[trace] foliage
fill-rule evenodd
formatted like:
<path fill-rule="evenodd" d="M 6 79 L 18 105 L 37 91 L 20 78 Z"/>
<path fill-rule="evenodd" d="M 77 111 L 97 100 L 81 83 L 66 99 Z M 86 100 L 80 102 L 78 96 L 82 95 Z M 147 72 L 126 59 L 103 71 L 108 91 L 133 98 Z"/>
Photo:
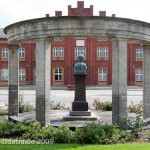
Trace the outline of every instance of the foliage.
<path fill-rule="evenodd" d="M 70 109 L 66 107 L 64 103 L 59 103 L 61 102 L 56 103 L 52 100 L 51 102 L 50 100 L 50 109 L 53 110 L 57 110 L 68 109 Z"/>
<path fill-rule="evenodd" d="M 2 109 L 0 109 L 0 116 L 7 115 L 8 114 L 8 110 Z"/>
<path fill-rule="evenodd" d="M 127 113 L 125 119 L 126 119 L 127 129 L 132 132 L 131 133 L 135 139 L 136 138 L 138 137 L 138 133 L 141 131 L 142 131 L 144 124 L 143 114 L 143 110 L 141 109 L 137 109 L 135 113 L 135 116 L 129 116 Z"/>
<path fill-rule="evenodd" d="M 21 136 L 27 129 L 27 128 L 24 123 L 18 123 L 16 124 L 12 122 L 8 121 L 0 121 L 0 133 L 1 137 L 14 136 Z"/>
<path fill-rule="evenodd" d="M 35 110 L 34 106 L 29 104 L 30 103 L 25 103 L 23 97 L 23 95 L 21 94 L 19 94 L 19 113 L 28 112 L 34 110 Z"/>
<path fill-rule="evenodd" d="M 143 110 L 143 106 L 142 103 L 135 104 L 134 105 L 132 101 L 131 103 L 128 107 L 128 112 L 131 113 L 135 113 L 139 111 L 140 109 L 142 111 Z"/>
<path fill-rule="evenodd" d="M 73 131 L 71 131 L 67 125 L 64 125 L 57 128 L 55 128 L 51 126 L 44 126 L 42 127 L 38 122 L 34 122 L 34 123 L 29 125 L 27 130 L 26 131 L 23 135 L 24 138 L 35 139 L 33 140 L 40 139 L 52 139 L 56 142 L 54 143 L 71 143 L 72 140 L 73 142 Z"/>
<path fill-rule="evenodd" d="M 73 143 L 74 141 L 74 132 L 71 130 L 70 130 L 68 125 L 64 125 L 62 126 L 61 126 L 55 129 L 55 133 L 54 131 L 53 135 L 55 143 Z"/>
<path fill-rule="evenodd" d="M 94 123 L 96 122 L 91 123 L 87 123 L 84 127 L 80 128 L 76 128 L 73 132 L 68 125 L 64 125 L 59 127 L 45 126 L 41 126 L 40 123 L 36 122 L 28 123 L 15 123 L 7 121 L 0 121 L 0 136 L 3 137 L 20 137 L 26 139 L 38 140 L 41 139 L 50 139 L 54 141 L 56 143 L 67 143 L 88 144 L 111 144 L 121 142 L 132 141 L 132 140 L 137 137 L 135 135 L 140 131 L 139 129 L 131 128 L 128 127 L 128 130 L 121 130 L 115 125 L 107 125 L 100 123 L 102 122 Z"/>
<path fill-rule="evenodd" d="M 112 102 L 106 101 L 107 102 L 102 102 L 99 98 L 95 98 L 93 104 L 94 108 L 98 110 L 100 110 L 111 111 L 112 109 Z"/>
<path fill-rule="evenodd" d="M 116 143 L 120 137 L 120 131 L 118 127 L 114 125 L 103 125 L 99 122 L 100 123 L 96 123 L 92 122 L 94 123 L 89 123 L 83 128 L 77 128 L 76 132 L 75 133 L 75 138 L 77 143 L 86 144 L 103 144 Z"/>

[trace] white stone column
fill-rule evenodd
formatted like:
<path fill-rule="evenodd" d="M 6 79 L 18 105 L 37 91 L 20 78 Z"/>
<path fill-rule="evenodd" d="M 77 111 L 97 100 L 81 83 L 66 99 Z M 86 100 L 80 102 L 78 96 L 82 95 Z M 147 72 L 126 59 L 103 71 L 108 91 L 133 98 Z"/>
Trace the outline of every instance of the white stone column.
<path fill-rule="evenodd" d="M 19 99 L 18 94 L 19 88 L 18 73 L 19 61 L 18 56 L 18 52 L 19 46 L 18 45 L 14 45 L 10 44 L 8 45 L 9 49 L 9 58 L 8 62 L 9 70 L 8 88 L 9 86 L 8 94 L 9 92 L 8 97 L 8 119 L 10 119 L 10 116 L 19 116 Z"/>
<path fill-rule="evenodd" d="M 126 39 L 118 38 L 113 38 L 111 39 L 112 43 L 112 123 L 114 124 L 118 124 L 122 129 L 126 128 L 126 126 L 124 118 L 126 114 L 127 104 L 127 41 Z"/>
<path fill-rule="evenodd" d="M 42 124 L 40 125 L 46 125 L 50 124 L 50 108 L 49 104 L 50 100 L 50 71 L 51 67 L 50 62 L 50 56 L 51 48 L 50 39 L 42 38 L 36 40 L 36 120 Z"/>
<path fill-rule="evenodd" d="M 144 45 L 143 48 L 144 48 L 143 53 L 143 76 L 144 74 L 143 79 L 144 79 L 143 84 L 143 108 L 144 118 L 150 118 L 150 44 L 148 45 Z"/>

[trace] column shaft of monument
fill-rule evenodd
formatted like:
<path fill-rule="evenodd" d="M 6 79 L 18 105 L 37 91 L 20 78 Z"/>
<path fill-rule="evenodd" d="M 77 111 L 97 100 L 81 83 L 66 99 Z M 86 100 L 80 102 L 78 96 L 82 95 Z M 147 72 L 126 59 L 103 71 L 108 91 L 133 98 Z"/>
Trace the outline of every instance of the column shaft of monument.
<path fill-rule="evenodd" d="M 143 106 L 144 110 L 143 108 L 144 117 L 146 118 L 150 118 L 150 45 L 144 45 L 144 49 L 143 54 L 144 54 L 143 65 L 143 70 L 144 74 L 142 75 L 144 75 L 143 88 Z"/>
<path fill-rule="evenodd" d="M 49 106 L 50 98 L 50 62 L 50 54 L 51 48 L 50 41 L 51 40 L 42 38 L 37 40 L 36 41 L 36 120 L 42 124 L 40 125 L 46 125 L 50 124 L 50 110 Z"/>
<path fill-rule="evenodd" d="M 126 114 L 127 104 L 127 40 L 119 38 L 120 39 L 114 38 L 111 39 L 112 43 L 112 123 L 117 124 L 121 127 L 119 128 L 125 128 L 126 125 L 125 122 L 124 118 Z"/>
<path fill-rule="evenodd" d="M 14 45 L 10 44 L 8 45 L 9 49 L 9 62 L 8 60 L 9 66 L 8 64 L 9 68 L 9 80 L 8 87 L 9 85 L 9 89 L 8 93 L 9 91 L 8 97 L 9 95 L 8 102 L 8 119 L 10 119 L 10 116 L 19 116 L 19 104 L 18 89 L 19 91 L 18 70 L 19 63 L 18 56 L 18 50 L 19 46 L 18 45 Z"/>

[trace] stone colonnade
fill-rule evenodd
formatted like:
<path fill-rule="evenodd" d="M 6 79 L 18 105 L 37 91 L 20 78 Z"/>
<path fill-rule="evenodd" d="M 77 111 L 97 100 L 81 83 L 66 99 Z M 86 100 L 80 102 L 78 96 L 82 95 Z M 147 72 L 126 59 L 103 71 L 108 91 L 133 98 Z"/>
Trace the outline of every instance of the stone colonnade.
<path fill-rule="evenodd" d="M 118 124 L 121 128 L 125 128 L 125 122 L 123 116 L 125 116 L 127 107 L 127 39 L 119 38 L 113 37 L 115 38 L 111 38 L 112 44 L 112 123 Z M 50 39 L 43 38 L 35 39 L 36 43 L 36 120 L 40 122 L 43 125 L 48 125 L 50 122 L 50 112 L 49 108 L 50 94 L 50 76 L 51 60 L 50 56 L 51 52 L 50 53 L 51 48 Z M 19 64 L 18 57 L 18 51 L 19 45 L 14 45 L 10 44 L 9 47 L 9 118 L 12 116 L 19 116 L 18 99 L 19 101 L 18 94 L 19 87 L 18 80 L 18 68 Z M 144 58 L 143 62 L 144 78 L 144 89 L 143 93 L 144 115 L 146 118 L 150 118 L 150 100 L 149 102 L 150 92 L 149 93 L 150 85 L 150 45 L 144 45 Z"/>
<path fill-rule="evenodd" d="M 42 38 L 38 39 L 35 39 L 36 43 L 36 120 L 42 124 L 40 125 L 48 125 L 50 122 L 50 111 L 49 107 L 50 95 L 50 75 L 51 59 L 51 55 L 50 57 L 51 51 L 51 39 L 47 38 Z M 9 103 L 8 101 L 9 112 L 8 117 L 11 121 L 11 116 L 15 116 L 19 117 L 19 83 L 18 79 L 19 61 L 18 54 L 19 44 L 13 45 L 14 44 L 9 44 Z"/>

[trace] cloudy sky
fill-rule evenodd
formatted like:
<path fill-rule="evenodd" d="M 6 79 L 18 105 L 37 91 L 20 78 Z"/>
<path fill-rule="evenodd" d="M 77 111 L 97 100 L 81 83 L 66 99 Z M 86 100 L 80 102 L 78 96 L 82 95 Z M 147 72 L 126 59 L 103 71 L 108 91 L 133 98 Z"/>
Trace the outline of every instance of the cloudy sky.
<path fill-rule="evenodd" d="M 0 3 L 0 28 L 3 28 L 10 24 L 20 21 L 29 19 L 45 17 L 45 14 L 50 14 L 50 16 L 54 16 L 56 10 L 57 11 L 63 11 L 62 16 L 66 16 L 68 12 L 68 5 L 72 5 L 72 7 L 77 7 L 77 0 L 2 0 Z M 98 12 L 103 10 L 107 11 L 106 16 L 110 16 L 115 13 L 117 17 L 128 18 L 139 20 L 147 22 L 150 22 L 150 0 L 84 0 L 84 3 L 85 7 L 89 8 L 91 6 L 89 5 L 94 5 L 94 15 L 98 17 Z"/>

